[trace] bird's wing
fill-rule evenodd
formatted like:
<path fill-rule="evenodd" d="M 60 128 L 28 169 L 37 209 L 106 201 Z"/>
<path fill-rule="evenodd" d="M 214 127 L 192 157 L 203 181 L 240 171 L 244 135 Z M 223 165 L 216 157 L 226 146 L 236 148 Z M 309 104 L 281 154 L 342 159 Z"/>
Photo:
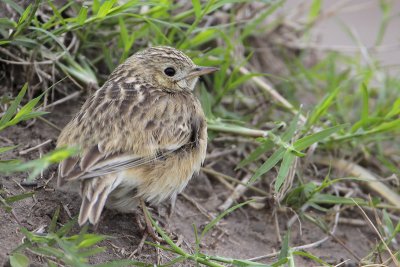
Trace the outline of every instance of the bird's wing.
<path fill-rule="evenodd" d="M 135 85 L 115 86 L 104 85 L 96 94 L 89 98 L 75 118 L 68 124 L 59 137 L 58 146 L 77 145 L 81 147 L 82 151 L 81 156 L 68 158 L 59 164 L 58 184 L 61 186 L 70 181 L 98 177 L 147 164 L 155 160 L 164 158 L 180 149 L 186 149 L 198 145 L 200 133 L 205 124 L 198 101 L 191 94 L 180 94 L 170 95 L 157 90 L 149 94 L 146 90 L 134 89 Z"/>

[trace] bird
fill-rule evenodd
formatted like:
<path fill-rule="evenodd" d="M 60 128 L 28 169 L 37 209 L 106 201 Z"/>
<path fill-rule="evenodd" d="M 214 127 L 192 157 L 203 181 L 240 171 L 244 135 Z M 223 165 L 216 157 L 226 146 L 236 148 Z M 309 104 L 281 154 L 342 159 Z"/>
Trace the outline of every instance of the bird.
<path fill-rule="evenodd" d="M 198 173 L 206 155 L 207 141 L 207 122 L 200 102 L 194 93 L 195 86 L 200 76 L 217 71 L 217 67 L 198 66 L 180 50 L 166 46 L 157 46 L 144 49 L 134 54 L 116 68 L 110 75 L 102 87 L 89 96 L 79 111 L 61 132 L 57 141 L 57 148 L 76 147 L 79 151 L 76 155 L 59 162 L 57 184 L 60 190 L 78 192 L 82 199 L 77 223 L 81 226 L 88 222 L 94 225 L 98 223 L 104 207 L 126 213 L 135 212 L 138 206 L 145 203 L 157 204 L 177 196 L 186 186 L 193 175 Z"/>

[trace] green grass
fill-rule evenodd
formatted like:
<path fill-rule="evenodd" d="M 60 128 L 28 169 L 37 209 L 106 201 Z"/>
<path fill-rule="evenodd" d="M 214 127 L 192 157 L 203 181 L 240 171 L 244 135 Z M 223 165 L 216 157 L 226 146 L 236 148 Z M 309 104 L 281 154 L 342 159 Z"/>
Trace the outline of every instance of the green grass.
<path fill-rule="evenodd" d="M 388 73 L 371 57 L 359 54 L 348 56 L 333 52 L 322 55 L 314 65 L 305 67 L 303 60 L 310 56 L 307 49 L 296 54 L 282 44 L 277 52 L 288 73 L 265 73 L 254 67 L 258 56 L 253 46 L 254 39 L 264 35 L 273 39 L 273 33 L 283 26 L 284 17 L 275 16 L 285 1 L 260 1 L 261 5 L 250 18 L 238 19 L 238 8 L 249 5 L 248 1 L 203 1 L 193 0 L 190 5 L 184 6 L 168 1 L 85 1 L 85 6 L 71 1 L 62 6 L 57 6 L 51 1 L 35 1 L 25 8 L 10 0 L 2 3 L 8 4 L 15 16 L 0 17 L 0 53 L 6 79 L 11 80 L 12 71 L 8 71 L 7 62 L 19 70 L 35 62 L 41 68 L 21 82 L 13 92 L 20 92 L 11 98 L 2 96 L 1 103 L 4 108 L 0 122 L 0 132 L 23 121 L 41 118 L 47 114 L 39 107 L 45 98 L 67 95 L 79 88 L 98 88 L 116 66 L 136 51 L 150 45 L 170 45 L 183 50 L 199 65 L 220 66 L 220 71 L 199 85 L 199 96 L 208 119 L 210 142 L 220 134 L 254 139 L 259 145 L 246 145 L 245 157 L 237 159 L 237 169 L 252 175 L 248 185 L 259 187 L 266 181 L 271 184 L 270 192 L 275 195 L 275 204 L 295 210 L 301 219 L 310 221 L 329 235 L 331 227 L 311 210 L 326 214 L 337 214 L 336 209 L 360 206 L 374 210 L 378 215 L 377 230 L 382 237 L 361 264 L 379 262 L 379 257 L 385 250 L 393 253 L 394 261 L 400 261 L 400 256 L 393 241 L 399 236 L 400 222 L 393 221 L 390 215 L 400 208 L 379 195 L 370 200 L 365 194 L 350 198 L 337 194 L 337 185 L 346 186 L 346 182 L 363 183 L 362 179 L 351 177 L 332 177 L 330 173 L 321 181 L 305 172 L 313 158 L 344 158 L 359 162 L 366 167 L 379 165 L 377 176 L 387 177 L 393 174 L 400 176 L 398 155 L 388 150 L 400 151 L 400 78 Z M 58 263 L 75 266 L 89 266 L 87 258 L 104 251 L 97 243 L 107 237 L 87 233 L 85 228 L 78 234 L 70 234 L 74 220 L 58 229 L 54 226 L 59 215 L 56 211 L 50 231 L 44 235 L 21 229 L 26 237 L 24 243 L 16 249 L 11 257 L 12 266 L 26 266 L 29 259 L 24 253 L 29 251 L 42 256 L 50 267 Z M 196 237 L 195 252 L 191 253 L 175 245 L 169 236 L 153 221 L 154 226 L 168 246 L 152 244 L 177 256 L 164 266 L 187 261 L 210 266 L 268 266 L 256 262 L 202 254 L 199 248 L 206 231 L 199 234 L 194 224 L 194 232 Z M 75 153 L 75 149 L 53 151 L 39 159 L 27 162 L 18 159 L 0 160 L 0 172 L 29 171 L 33 180 L 41 171 Z M 272 266 L 295 266 L 295 257 L 306 257 L 321 265 L 328 265 L 323 260 L 306 251 L 290 247 L 290 229 L 284 237 L 281 250 Z M 313 0 L 307 13 L 307 22 L 297 34 L 306 39 L 321 14 L 321 1 Z M 389 1 L 381 1 L 383 17 L 376 43 L 381 43 L 391 18 L 391 6 Z M 31 196 L 34 192 L 11 197 L 0 191 L 0 205 L 8 212 L 12 212 L 14 202 Z M 271 81 L 274 89 L 280 92 L 286 102 L 264 90 L 254 78 Z M 152 266 L 152 262 L 116 261 L 97 266 Z M 244 202 L 229 209 L 207 225 L 205 229 L 210 229 L 228 213 L 248 202 Z M 221 23 L 206 24 L 214 19 L 219 11 L 227 18 Z M 15 150 L 16 146 L 0 147 L 0 153 Z M 265 131 L 265 125 L 273 121 L 277 127 Z M 259 110 L 263 103 L 268 103 L 268 110 Z M 227 4 L 233 4 L 229 12 L 222 7 Z M 358 46 L 359 41 L 347 30 Z M 393 192 L 399 193 L 399 188 L 392 187 Z M 253 71 L 244 73 L 242 67 Z M 47 11 L 38 16 L 47 5 Z M 311 94 L 313 99 L 305 99 Z M 309 103 L 302 107 L 305 100 Z"/>

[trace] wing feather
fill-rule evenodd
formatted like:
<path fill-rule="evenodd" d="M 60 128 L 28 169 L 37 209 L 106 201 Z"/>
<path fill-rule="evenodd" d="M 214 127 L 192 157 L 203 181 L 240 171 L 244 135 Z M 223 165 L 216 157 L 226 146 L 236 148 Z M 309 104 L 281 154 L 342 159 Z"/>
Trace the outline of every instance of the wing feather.
<path fill-rule="evenodd" d="M 78 145 L 82 147 L 82 154 L 78 157 L 67 159 L 60 163 L 58 184 L 63 185 L 69 181 L 99 177 L 114 173 L 130 168 L 141 166 L 166 157 L 170 154 L 187 147 L 197 145 L 200 124 L 204 123 L 202 117 L 197 115 L 195 104 L 200 105 L 197 100 L 191 93 L 170 95 L 160 90 L 149 94 L 139 91 L 128 98 L 122 86 L 109 86 L 105 84 L 95 95 L 88 99 L 78 114 L 62 132 L 58 142 L 58 146 L 67 145 Z M 107 107 L 102 114 L 101 111 L 103 106 Z M 176 98 L 181 98 L 178 102 Z"/>

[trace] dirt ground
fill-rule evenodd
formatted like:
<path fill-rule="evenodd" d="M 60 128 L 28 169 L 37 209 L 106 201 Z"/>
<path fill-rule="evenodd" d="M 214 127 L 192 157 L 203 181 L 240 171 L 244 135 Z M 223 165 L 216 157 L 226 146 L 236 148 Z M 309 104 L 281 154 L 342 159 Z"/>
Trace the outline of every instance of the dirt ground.
<path fill-rule="evenodd" d="M 266 204 L 266 207 L 258 210 L 248 207 L 241 208 L 224 218 L 217 228 L 212 231 L 203 242 L 202 251 L 211 255 L 247 259 L 279 251 L 280 247 L 271 206 Z M 62 207 L 59 222 L 60 226 L 69 219 L 68 211 L 74 217 L 79 211 L 80 200 L 77 196 L 55 190 L 56 167 L 54 165 L 38 179 L 38 185 L 33 187 L 21 186 L 20 183 L 28 174 L 18 174 L 7 176 L 0 176 L 0 187 L 10 196 L 34 190 L 35 196 L 12 204 L 13 209 L 21 224 L 29 230 L 33 230 L 43 227 L 47 228 L 57 207 Z M 93 264 L 113 259 L 127 258 L 137 246 L 142 236 L 133 214 L 121 214 L 111 211 L 107 211 L 96 231 L 115 238 L 103 242 L 102 245 L 107 246 L 107 251 L 91 259 Z M 58 134 L 57 130 L 38 120 L 32 125 L 24 123 L 3 131 L 0 140 L 0 146 L 21 144 L 15 151 L 4 154 L 8 158 L 22 157 L 27 160 L 36 158 L 54 148 Z M 152 210 L 153 216 L 161 221 L 161 225 L 173 236 L 183 239 L 182 245 L 186 250 L 194 249 L 194 234 L 192 224 L 196 224 L 199 229 L 210 221 L 187 198 L 179 195 L 173 215 L 168 220 L 169 202 Z M 184 192 L 214 216 L 219 213 L 217 209 L 229 195 L 225 187 L 213 178 L 202 173 L 190 182 Z M 339 224 L 335 236 L 361 258 L 367 255 L 373 245 L 377 242 L 378 238 L 368 226 L 355 226 Z M 21 242 L 23 237 L 16 222 L 10 214 L 0 208 L 0 266 L 7 266 L 8 256 Z M 307 250 L 332 264 L 337 264 L 346 259 L 350 259 L 344 266 L 355 266 L 353 257 L 341 244 L 330 239 L 318 246 Z M 302 221 L 300 234 L 298 222 L 292 227 L 291 246 L 308 244 L 324 238 L 325 234 L 314 225 Z M 61 128 L 68 122 L 84 100 L 84 96 L 77 100 L 73 100 L 59 106 L 44 117 Z M 170 253 L 159 251 L 146 244 L 141 254 L 135 258 L 149 263 L 166 262 L 174 257 Z M 291 211 L 278 213 L 281 235 L 286 231 L 285 226 L 288 219 L 294 215 Z M 25 155 L 19 155 L 19 152 L 44 142 L 49 139 L 53 141 L 39 150 L 35 150 Z M 296 266 L 317 266 L 316 263 L 296 256 Z M 212 167 L 226 170 L 235 175 L 230 166 L 224 167 L 224 161 L 220 160 Z M 362 219 L 360 213 L 354 210 L 347 210 L 345 216 Z M 42 266 L 41 258 L 32 256 L 36 266 Z M 267 263 L 274 259 L 267 259 L 259 261 Z M 181 265 L 189 267 L 191 263 L 187 262 Z"/>

